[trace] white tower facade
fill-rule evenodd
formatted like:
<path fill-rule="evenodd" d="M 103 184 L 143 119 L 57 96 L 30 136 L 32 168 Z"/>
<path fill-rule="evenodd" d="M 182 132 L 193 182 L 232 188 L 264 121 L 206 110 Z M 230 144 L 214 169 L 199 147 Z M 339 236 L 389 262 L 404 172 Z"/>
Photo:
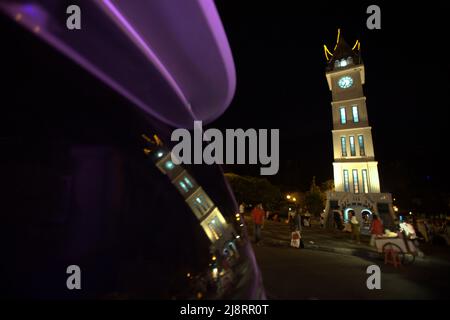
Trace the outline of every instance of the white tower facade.
<path fill-rule="evenodd" d="M 394 215 L 392 208 L 391 194 L 381 193 L 378 169 L 378 164 L 376 160 L 371 130 L 363 88 L 365 81 L 365 69 L 360 56 L 360 44 L 358 40 L 352 48 L 340 37 L 340 31 L 338 31 L 338 38 L 332 54 L 325 45 L 325 55 L 328 61 L 326 77 L 332 96 L 331 108 L 333 123 L 332 135 L 334 160 L 333 165 L 335 191 L 328 194 L 326 211 L 329 217 L 328 222 L 332 225 L 334 212 L 338 212 L 343 216 L 344 220 L 348 220 L 347 211 L 352 208 L 367 230 L 371 220 L 372 214 L 377 213 L 387 225 L 392 224 Z"/>

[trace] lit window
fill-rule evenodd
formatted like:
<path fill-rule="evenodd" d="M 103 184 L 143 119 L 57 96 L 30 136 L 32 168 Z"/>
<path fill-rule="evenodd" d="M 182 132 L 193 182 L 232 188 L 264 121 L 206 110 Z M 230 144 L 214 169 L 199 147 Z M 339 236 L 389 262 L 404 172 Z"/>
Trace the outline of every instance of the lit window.
<path fill-rule="evenodd" d="M 343 67 L 347 66 L 347 62 L 346 59 L 342 59 L 340 63 L 340 66 Z"/>
<path fill-rule="evenodd" d="M 175 166 L 171 160 L 167 160 L 169 161 L 165 162 L 165 165 L 164 165 L 167 170 L 172 170 L 174 167 Z"/>
<path fill-rule="evenodd" d="M 189 187 L 192 188 L 193 188 L 193 185 L 191 181 L 186 177 L 184 177 L 184 180 Z"/>
<path fill-rule="evenodd" d="M 370 192 L 369 191 L 368 184 L 367 174 L 367 170 L 365 169 L 364 169 L 362 171 L 363 192 L 366 193 Z"/>
<path fill-rule="evenodd" d="M 204 213 L 205 212 L 208 210 L 208 205 L 204 196 L 205 195 L 201 195 L 195 198 L 196 203 L 195 205 L 198 210 Z"/>
<path fill-rule="evenodd" d="M 180 193 L 186 196 L 190 194 L 191 194 L 192 191 L 196 190 L 198 186 L 193 178 L 191 178 L 187 172 L 184 172 L 178 176 L 173 182 L 177 187 Z M 198 200 L 193 200 L 196 201 Z"/>
<path fill-rule="evenodd" d="M 342 156 L 345 157 L 347 156 L 346 143 L 346 137 L 344 136 L 342 137 L 341 138 L 341 144 Z"/>
<path fill-rule="evenodd" d="M 350 145 L 351 156 L 356 156 L 355 145 L 355 143 L 354 136 L 351 136 L 349 137 Z"/>
<path fill-rule="evenodd" d="M 218 209 L 219 208 L 214 208 L 212 212 L 200 223 L 206 234 L 211 241 L 214 242 L 221 238 L 224 233 L 226 232 L 227 224 L 223 216 Z"/>
<path fill-rule="evenodd" d="M 346 114 L 345 107 L 341 107 L 340 110 L 340 120 L 341 124 L 346 124 Z"/>
<path fill-rule="evenodd" d="M 358 170 L 354 169 L 352 170 L 353 178 L 353 189 L 355 194 L 359 193 L 359 185 L 358 174 Z"/>
<path fill-rule="evenodd" d="M 353 121 L 354 123 L 358 123 L 359 121 L 358 106 L 354 105 L 356 106 L 352 106 L 352 111 Z"/>
<path fill-rule="evenodd" d="M 349 188 L 349 175 L 348 170 L 344 169 L 343 171 L 344 177 L 344 190 L 345 192 L 349 192 L 350 191 Z"/>
<path fill-rule="evenodd" d="M 183 190 L 183 191 L 188 192 L 189 190 L 186 185 L 183 181 L 180 181 L 179 184 Z"/>
<path fill-rule="evenodd" d="M 360 156 L 365 156 L 365 152 L 364 141 L 363 135 L 358 135 L 358 140 L 359 146 Z"/>
<path fill-rule="evenodd" d="M 197 217 L 199 219 L 209 211 L 213 206 L 213 204 L 210 198 L 205 194 L 201 188 L 197 191 L 196 191 L 194 195 L 188 199 L 188 203 L 191 208 L 191 209 Z"/>

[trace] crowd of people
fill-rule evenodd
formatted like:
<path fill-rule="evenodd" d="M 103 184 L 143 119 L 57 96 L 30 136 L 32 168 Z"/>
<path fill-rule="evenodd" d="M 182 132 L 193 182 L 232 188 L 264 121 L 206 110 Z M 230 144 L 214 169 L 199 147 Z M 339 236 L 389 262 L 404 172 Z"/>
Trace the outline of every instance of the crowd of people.
<path fill-rule="evenodd" d="M 421 239 L 427 243 L 435 243 L 444 242 L 448 245 L 450 245 L 450 230 L 448 226 L 448 220 L 439 218 L 440 219 L 413 219 L 412 223 L 415 229 L 418 233 Z"/>
<path fill-rule="evenodd" d="M 361 243 L 361 227 L 366 224 L 369 226 L 370 240 L 369 245 L 374 247 L 376 238 L 396 231 L 403 232 L 407 229 L 406 233 L 411 235 L 415 238 L 422 240 L 427 243 L 444 243 L 450 246 L 450 230 L 448 227 L 448 220 L 444 219 L 417 219 L 409 217 L 398 224 L 398 230 L 391 230 L 385 229 L 382 219 L 376 214 L 372 214 L 369 221 L 364 220 L 366 215 L 361 222 L 357 217 L 354 210 L 348 210 L 348 219 L 344 220 L 342 214 L 336 210 L 333 214 L 334 228 L 351 234 L 351 240 L 359 244 Z M 255 244 L 260 245 L 261 241 L 261 230 L 264 226 L 265 220 L 271 219 L 275 221 L 279 221 L 279 216 L 264 210 L 262 203 L 259 203 L 251 209 L 251 216 L 254 227 Z M 301 232 L 303 226 L 310 226 L 310 221 L 309 216 L 295 210 L 288 212 L 287 222 L 290 224 L 292 233 L 296 231 Z M 319 219 L 321 228 L 325 228 L 325 215 L 321 214 Z M 245 211 L 245 205 L 242 203 L 239 208 L 242 215 Z"/>

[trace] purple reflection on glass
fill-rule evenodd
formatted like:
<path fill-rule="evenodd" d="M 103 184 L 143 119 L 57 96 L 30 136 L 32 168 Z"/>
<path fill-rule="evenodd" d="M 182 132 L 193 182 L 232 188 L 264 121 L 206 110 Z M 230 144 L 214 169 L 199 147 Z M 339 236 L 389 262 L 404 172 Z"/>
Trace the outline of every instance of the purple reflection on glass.
<path fill-rule="evenodd" d="M 192 127 L 194 120 L 202 120 L 207 123 L 215 119 L 225 111 L 232 99 L 235 89 L 235 73 L 233 60 L 226 36 L 213 2 L 209 0 L 126 1 L 122 0 L 111 1 L 107 0 L 86 1 L 80 0 L 79 5 L 82 9 L 82 29 L 77 31 L 69 31 L 60 16 L 65 10 L 64 5 L 57 1 L 41 1 L 41 5 L 25 3 L 0 3 L 0 9 L 45 40 L 99 78 L 143 110 L 164 122 L 177 127 Z M 15 19 L 19 12 L 21 15 L 20 19 Z"/>

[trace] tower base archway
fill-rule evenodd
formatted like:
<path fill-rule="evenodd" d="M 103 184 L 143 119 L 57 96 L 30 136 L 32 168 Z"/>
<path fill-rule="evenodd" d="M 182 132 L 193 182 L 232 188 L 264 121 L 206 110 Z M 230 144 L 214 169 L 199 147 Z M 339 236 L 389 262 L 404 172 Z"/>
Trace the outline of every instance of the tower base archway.
<path fill-rule="evenodd" d="M 350 220 L 349 211 L 353 210 L 361 226 L 362 233 L 369 233 L 370 225 L 372 220 L 373 214 L 377 214 L 383 222 L 385 228 L 394 229 L 396 221 L 392 203 L 392 198 L 390 193 L 377 193 L 355 194 L 344 192 L 328 192 L 325 211 L 325 224 L 327 228 L 336 228 L 335 217 L 335 213 L 339 213 L 344 223 Z"/>

